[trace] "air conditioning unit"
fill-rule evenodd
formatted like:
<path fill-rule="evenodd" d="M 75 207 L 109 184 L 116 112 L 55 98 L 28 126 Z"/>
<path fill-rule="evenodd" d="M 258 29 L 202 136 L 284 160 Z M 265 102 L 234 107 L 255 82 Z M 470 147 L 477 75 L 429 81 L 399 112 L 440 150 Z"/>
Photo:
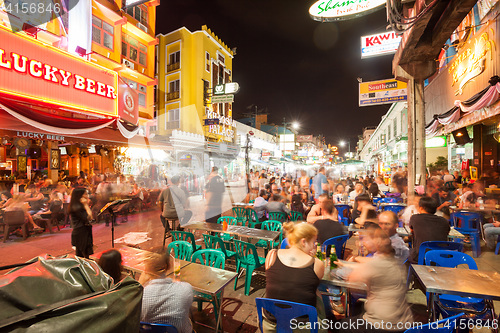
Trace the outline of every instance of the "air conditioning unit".
<path fill-rule="evenodd" d="M 147 33 L 148 33 L 148 28 L 144 25 L 140 23 L 137 23 L 137 27 L 143 31 Z"/>
<path fill-rule="evenodd" d="M 122 63 L 128 68 L 131 69 L 135 69 L 135 64 L 132 62 L 126 59 L 123 59 Z"/>

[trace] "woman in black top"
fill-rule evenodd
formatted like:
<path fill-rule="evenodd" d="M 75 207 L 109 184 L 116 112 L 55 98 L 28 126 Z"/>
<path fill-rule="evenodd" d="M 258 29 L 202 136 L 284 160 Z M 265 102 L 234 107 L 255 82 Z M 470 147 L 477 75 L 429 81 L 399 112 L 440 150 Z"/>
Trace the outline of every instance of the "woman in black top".
<path fill-rule="evenodd" d="M 73 225 L 73 230 L 71 236 L 72 245 L 76 247 L 76 255 L 81 257 L 88 258 L 93 252 L 93 244 L 92 227 L 89 220 L 89 218 L 93 215 L 89 206 L 89 197 L 85 188 L 75 188 L 72 192 L 70 203 L 70 214 Z"/>

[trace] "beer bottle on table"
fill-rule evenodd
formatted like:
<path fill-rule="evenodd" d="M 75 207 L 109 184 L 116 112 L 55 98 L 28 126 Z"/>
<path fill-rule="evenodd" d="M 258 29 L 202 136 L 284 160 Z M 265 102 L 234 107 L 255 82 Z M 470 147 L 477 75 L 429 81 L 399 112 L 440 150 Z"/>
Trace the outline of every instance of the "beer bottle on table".
<path fill-rule="evenodd" d="M 323 254 L 321 248 L 321 244 L 318 243 L 317 245 L 317 249 L 316 256 L 318 259 L 323 260 L 324 258 L 323 259 Z"/>
<path fill-rule="evenodd" d="M 330 269 L 336 269 L 337 267 L 338 266 L 334 263 L 339 259 L 337 257 L 335 245 L 332 245 L 331 249 L 330 258 Z"/>

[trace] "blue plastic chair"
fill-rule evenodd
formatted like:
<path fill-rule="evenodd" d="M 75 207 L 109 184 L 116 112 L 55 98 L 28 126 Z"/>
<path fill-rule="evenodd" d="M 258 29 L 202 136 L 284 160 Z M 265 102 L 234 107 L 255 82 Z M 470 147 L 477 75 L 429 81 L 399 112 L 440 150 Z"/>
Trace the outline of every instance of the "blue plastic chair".
<path fill-rule="evenodd" d="M 171 231 L 172 239 L 172 240 L 177 241 L 185 241 L 190 242 L 195 252 L 201 249 L 201 245 L 197 245 L 196 243 L 194 234 L 190 232 L 182 231 Z"/>
<path fill-rule="evenodd" d="M 372 200 L 373 204 L 374 204 L 378 205 L 380 201 L 382 198 L 383 197 L 373 197 Z"/>
<path fill-rule="evenodd" d="M 273 220 L 282 222 L 286 222 L 287 218 L 287 214 L 283 212 L 273 211 L 275 212 L 269 212 L 268 214 L 268 218 L 269 220 Z"/>
<path fill-rule="evenodd" d="M 349 239 L 349 235 L 342 235 L 340 236 L 333 237 L 331 238 L 326 240 L 322 245 L 322 252 L 326 252 L 327 248 L 332 245 L 335 245 L 336 252 L 338 260 L 339 259 L 343 259 L 344 255 L 345 246 L 348 239 Z"/>
<path fill-rule="evenodd" d="M 263 328 L 262 324 L 263 320 L 263 309 L 265 309 L 275 317 L 277 323 L 276 326 L 276 331 L 282 333 L 293 333 L 290 323 L 291 320 L 302 316 L 308 316 L 308 322 L 313 323 L 318 322 L 318 317 L 316 308 L 309 305 L 281 300 L 262 298 L 255 298 L 258 314 L 260 328 L 263 333 Z M 317 327 L 319 325 L 312 325 L 311 332 L 316 333 L 318 332 Z"/>
<path fill-rule="evenodd" d="M 397 214 L 406 208 L 406 206 L 402 204 L 395 204 L 391 205 L 383 206 L 382 209 L 384 211 L 391 211 Z"/>
<path fill-rule="evenodd" d="M 421 243 L 419 248 L 418 265 L 424 265 L 425 263 L 424 259 L 425 257 L 426 252 L 432 250 L 449 250 L 454 251 L 463 252 L 463 245 L 462 243 L 458 243 L 445 241 L 428 241 L 426 242 Z"/>
<path fill-rule="evenodd" d="M 220 251 L 224 254 L 226 259 L 235 258 L 236 254 L 235 252 L 230 249 L 228 249 L 232 243 L 226 244 L 220 237 L 206 234 L 203 234 L 204 241 L 206 249 L 214 249 Z"/>
<path fill-rule="evenodd" d="M 442 319 L 436 322 L 426 324 L 418 327 L 408 329 L 403 333 L 450 333 L 454 332 L 457 327 L 459 327 L 457 320 L 465 314 L 463 312 L 452 317 Z"/>
<path fill-rule="evenodd" d="M 235 280 L 234 289 L 235 291 L 237 285 L 240 269 L 242 268 L 246 269 L 245 284 L 245 295 L 249 295 L 250 286 L 251 282 L 252 274 L 255 269 L 264 265 L 266 259 L 258 256 L 256 247 L 252 244 L 234 239 L 235 244 L 237 263 L 237 267 L 236 271 L 238 275 Z"/>
<path fill-rule="evenodd" d="M 288 239 L 286 238 L 285 237 L 281 243 L 280 248 L 281 249 L 286 249 L 290 246 L 288 242 Z"/>
<path fill-rule="evenodd" d="M 379 203 L 395 203 L 402 202 L 402 199 L 398 197 L 384 197 L 386 198 L 381 198 L 379 201 Z"/>
<path fill-rule="evenodd" d="M 485 310 L 486 306 L 487 306 L 485 300 L 480 298 L 464 297 L 453 295 L 445 295 L 439 295 L 439 301 L 436 301 L 436 307 L 443 316 L 443 318 L 452 316 L 461 311 L 471 310 L 479 312 Z M 474 270 L 478 269 L 476 262 L 471 256 L 457 251 L 443 250 L 435 250 L 425 253 L 425 264 L 429 266 L 435 266 L 455 268 L 456 267 L 463 264 L 467 265 L 469 269 Z M 476 318 L 480 319 L 484 316 L 484 314 Z M 450 310 L 450 308 L 455 310 L 457 311 Z"/>
<path fill-rule="evenodd" d="M 168 324 L 157 324 L 144 322 L 140 322 L 140 333 L 178 333 L 178 331 L 175 326 Z"/>
<path fill-rule="evenodd" d="M 193 252 L 193 250 L 192 246 L 189 242 L 185 241 L 173 241 L 168 245 L 167 250 L 167 254 L 171 254 L 172 248 L 174 251 L 174 257 L 182 260 L 189 261 Z"/>
<path fill-rule="evenodd" d="M 338 219 L 340 223 L 342 223 L 347 226 L 350 224 L 350 206 L 345 204 L 336 204 L 335 206 L 338 212 Z"/>
<path fill-rule="evenodd" d="M 495 255 L 498 255 L 500 252 L 500 234 L 497 239 L 497 243 L 495 251 Z"/>
<path fill-rule="evenodd" d="M 479 257 L 481 252 L 480 243 L 480 239 L 482 220 L 482 215 L 476 212 L 458 211 L 450 214 L 450 221 L 457 231 L 461 233 L 470 237 L 472 249 L 473 257 Z M 456 241 L 461 241 L 460 239 L 456 239 Z"/>

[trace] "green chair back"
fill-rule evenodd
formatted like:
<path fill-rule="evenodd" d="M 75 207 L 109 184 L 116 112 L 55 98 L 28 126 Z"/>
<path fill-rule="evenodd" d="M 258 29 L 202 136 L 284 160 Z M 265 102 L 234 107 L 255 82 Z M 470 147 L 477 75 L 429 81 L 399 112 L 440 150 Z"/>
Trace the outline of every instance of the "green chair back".
<path fill-rule="evenodd" d="M 202 247 L 198 245 L 196 245 L 195 237 L 193 233 L 184 231 L 171 231 L 172 239 L 174 241 L 184 241 L 188 242 L 192 245 L 193 249 L 193 251 L 197 251 Z"/>
<path fill-rule="evenodd" d="M 269 220 L 274 220 L 284 222 L 287 220 L 287 214 L 283 212 L 269 212 L 268 215 Z"/>
<path fill-rule="evenodd" d="M 247 218 L 247 226 L 253 228 L 255 227 L 255 225 L 260 223 L 258 217 L 257 213 L 254 209 L 250 208 L 247 208 L 246 214 Z"/>
<path fill-rule="evenodd" d="M 265 264 L 265 259 L 258 256 L 256 247 L 253 244 L 234 239 L 234 242 L 236 251 L 237 265 L 237 272 L 239 276 L 240 268 L 246 268 L 245 287 L 245 295 L 249 295 L 250 286 L 251 282 L 252 274 L 255 269 Z M 234 288 L 235 290 L 238 282 L 238 276 L 236 276 Z"/>
<path fill-rule="evenodd" d="M 226 258 L 230 258 L 235 256 L 235 253 L 229 249 L 227 249 L 226 244 L 221 238 L 216 236 L 205 234 L 203 234 L 204 241 L 206 249 L 212 249 L 220 251 L 224 254 Z"/>
<path fill-rule="evenodd" d="M 222 269 L 225 269 L 225 256 L 223 252 L 218 250 L 212 249 L 204 249 L 198 251 L 194 253 L 191 259 L 192 262 L 197 263 L 197 259 L 202 265 L 209 266 Z"/>
<path fill-rule="evenodd" d="M 290 221 L 297 221 L 305 219 L 303 218 L 303 214 L 300 212 L 295 211 L 291 211 L 290 216 Z"/>
<path fill-rule="evenodd" d="M 282 239 L 282 232 L 283 224 L 279 221 L 272 220 L 268 220 L 263 222 L 262 223 L 261 229 L 264 230 L 275 231 L 279 231 L 280 233 L 279 243 L 281 243 Z"/>
<path fill-rule="evenodd" d="M 241 225 L 244 225 L 246 218 L 246 208 L 244 207 L 233 207 L 232 210 L 234 216 Z"/>
<path fill-rule="evenodd" d="M 224 221 L 227 222 L 228 225 L 237 225 L 238 221 L 237 218 L 229 216 L 221 216 L 223 217 L 219 217 L 217 221 L 218 224 L 222 224 Z M 240 207 L 235 207 L 238 208 Z"/>
<path fill-rule="evenodd" d="M 189 261 L 193 252 L 193 248 L 191 244 L 189 242 L 183 241 L 173 241 L 168 245 L 167 250 L 167 254 L 170 254 L 173 249 L 174 255 L 174 257 L 178 259 Z"/>

